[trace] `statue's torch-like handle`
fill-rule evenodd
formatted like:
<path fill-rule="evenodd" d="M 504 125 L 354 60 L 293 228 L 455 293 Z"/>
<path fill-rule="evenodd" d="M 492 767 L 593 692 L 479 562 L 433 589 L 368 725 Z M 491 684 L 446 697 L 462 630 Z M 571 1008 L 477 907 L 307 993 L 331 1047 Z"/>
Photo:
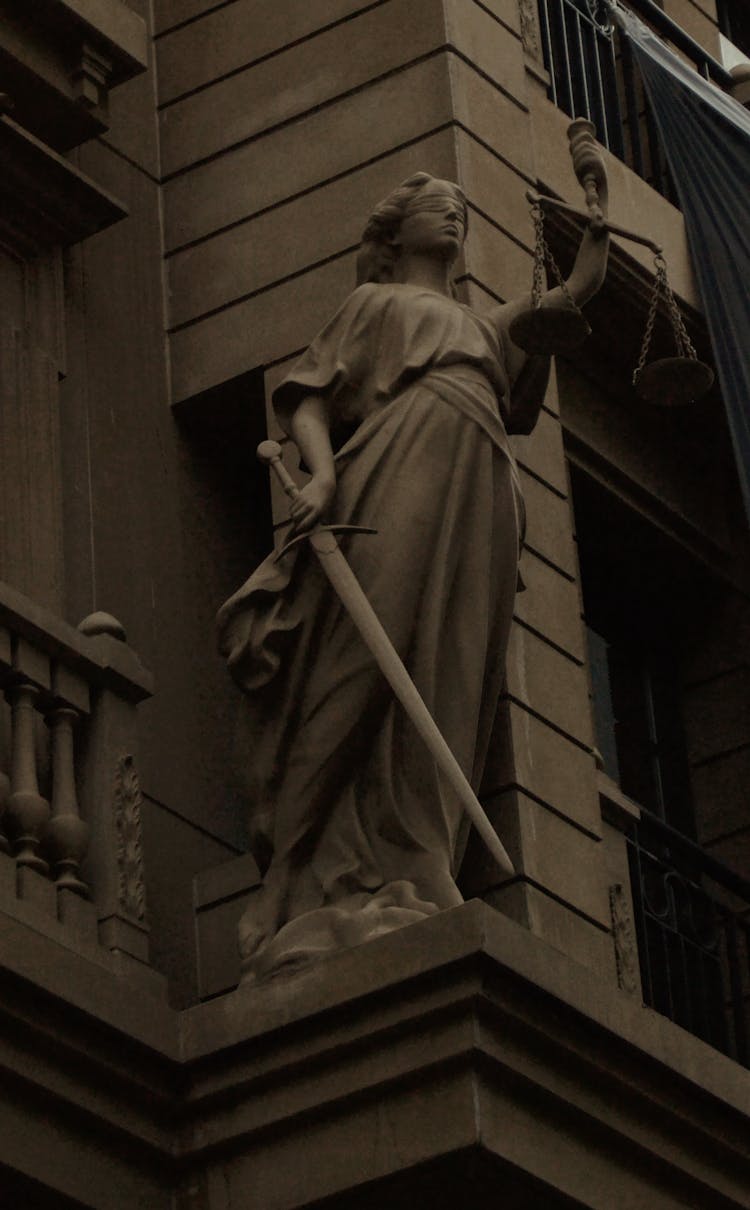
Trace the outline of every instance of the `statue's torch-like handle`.
<path fill-rule="evenodd" d="M 319 561 L 321 567 L 375 661 L 429 750 L 442 774 L 469 815 L 499 867 L 508 876 L 515 872 L 505 849 L 452 752 L 439 730 L 419 692 L 337 544 L 333 530 L 342 528 L 317 525 L 304 534 Z M 268 465 L 275 474 L 289 498 L 294 498 L 299 490 L 283 464 L 279 444 L 271 440 L 260 443 L 257 450 L 258 459 Z"/>
<path fill-rule="evenodd" d="M 598 182 L 606 176 L 604 162 L 595 139 L 595 125 L 586 119 L 577 118 L 568 126 L 569 147 L 575 173 L 584 190 L 586 203 L 591 216 L 591 227 L 595 230 L 603 230 L 605 223 L 599 197 Z"/>

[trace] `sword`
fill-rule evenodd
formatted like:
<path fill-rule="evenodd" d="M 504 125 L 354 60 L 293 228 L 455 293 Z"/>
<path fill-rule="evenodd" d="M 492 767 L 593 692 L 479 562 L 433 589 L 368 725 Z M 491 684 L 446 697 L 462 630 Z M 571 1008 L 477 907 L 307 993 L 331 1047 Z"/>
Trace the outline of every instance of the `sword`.
<path fill-rule="evenodd" d="M 456 794 L 501 870 L 510 876 L 515 872 L 507 853 L 457 761 L 437 726 L 420 694 L 339 547 L 334 533 L 340 530 L 356 530 L 361 532 L 360 527 L 326 526 L 316 524 L 310 531 L 292 540 L 281 553 L 300 540 L 307 538 L 324 572 L 377 664 L 444 775 Z M 282 461 L 282 448 L 276 441 L 261 442 L 257 450 L 259 460 L 270 467 L 280 482 L 286 495 L 294 499 L 300 492 Z"/>

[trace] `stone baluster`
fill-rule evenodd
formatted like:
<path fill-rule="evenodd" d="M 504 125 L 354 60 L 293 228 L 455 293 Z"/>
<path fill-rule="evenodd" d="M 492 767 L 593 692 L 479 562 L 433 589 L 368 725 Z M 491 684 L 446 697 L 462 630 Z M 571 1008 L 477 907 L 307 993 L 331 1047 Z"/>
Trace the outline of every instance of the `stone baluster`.
<path fill-rule="evenodd" d="M 5 816 L 5 827 L 20 869 L 26 867 L 46 874 L 47 864 L 39 855 L 41 835 L 50 814 L 49 803 L 39 794 L 34 736 L 34 717 L 39 691 L 37 686 L 29 682 L 22 681 L 11 686 L 7 692 L 12 712 L 11 792 L 8 798 Z"/>
<path fill-rule="evenodd" d="M 79 875 L 79 868 L 88 848 L 89 826 L 80 816 L 76 791 L 74 756 L 74 728 L 79 718 L 77 711 L 67 706 L 57 706 L 46 716 L 51 732 L 52 756 L 52 788 L 51 817 L 44 834 L 44 848 L 55 876 L 58 889 L 71 891 L 83 897 L 88 897 L 88 887 Z"/>

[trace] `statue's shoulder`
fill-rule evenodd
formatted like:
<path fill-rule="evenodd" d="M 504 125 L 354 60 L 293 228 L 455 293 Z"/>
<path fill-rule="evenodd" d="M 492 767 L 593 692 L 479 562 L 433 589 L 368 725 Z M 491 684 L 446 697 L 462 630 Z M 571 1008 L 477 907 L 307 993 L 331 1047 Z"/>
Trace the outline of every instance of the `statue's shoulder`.
<path fill-rule="evenodd" d="M 391 284 L 367 282 L 358 286 L 348 295 L 332 318 L 328 327 L 349 329 L 353 323 L 356 328 L 379 321 L 392 302 L 397 288 Z"/>
<path fill-rule="evenodd" d="M 398 287 L 391 283 L 366 282 L 357 286 L 346 301 L 361 306 L 377 306 L 385 304 L 397 291 Z"/>

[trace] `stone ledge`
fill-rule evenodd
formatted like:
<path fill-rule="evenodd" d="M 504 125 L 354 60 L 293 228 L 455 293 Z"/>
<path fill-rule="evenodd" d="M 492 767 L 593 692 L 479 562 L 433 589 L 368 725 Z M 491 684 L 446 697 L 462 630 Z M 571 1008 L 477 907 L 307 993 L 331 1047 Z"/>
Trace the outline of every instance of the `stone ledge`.
<path fill-rule="evenodd" d="M 51 1122 L 70 1156 L 96 1146 L 92 1172 L 57 1188 L 84 1201 L 89 1176 L 98 1190 L 97 1210 L 122 1210 L 121 1190 L 106 1187 L 107 1167 L 127 1148 L 130 1175 L 150 1190 L 149 1210 L 170 1206 L 171 1193 L 181 1187 L 185 1210 L 244 1205 L 251 1188 L 254 1204 L 267 1210 L 321 1206 L 364 1209 L 385 1204 L 401 1207 L 449 1205 L 447 1189 L 469 1206 L 485 1195 L 514 1210 L 579 1206 L 608 1210 L 677 1210 L 688 1205 L 714 1210 L 746 1207 L 750 1074 L 477 900 L 260 987 L 247 987 L 181 1013 L 144 998 L 136 988 L 29 931 L 4 945 L 2 1063 L 25 1088 L 23 1106 L 34 1105 L 25 1147 L 38 1147 L 38 1173 L 46 1173 Z M 11 1113 L 15 1085 L 0 1097 L 0 1112 Z M 10 1161 L 0 1131 L 0 1163 Z M 158 1157 L 159 1182 L 149 1174 Z"/>
<path fill-rule="evenodd" d="M 258 988 L 248 987 L 181 1014 L 183 1057 L 193 1072 L 183 1152 L 233 1191 L 252 1184 L 268 1207 L 296 1207 L 356 1190 L 361 1182 L 389 1180 L 415 1166 L 478 1150 L 514 1172 L 518 1190 L 540 1178 L 550 1193 L 557 1187 L 578 1204 L 600 1207 L 744 1206 L 739 1170 L 750 1161 L 743 1135 L 750 1110 L 750 1074 L 544 944 L 482 903 L 475 901 Z M 365 1145 L 376 1130 L 390 1132 L 388 1145 Z"/>
<path fill-rule="evenodd" d="M 7 989 L 16 984 L 34 988 L 36 993 L 59 1001 L 58 1020 L 63 1023 L 67 1014 L 87 1015 L 128 1041 L 176 1061 L 179 1057 L 177 1015 L 168 1007 L 163 992 L 163 979 L 158 973 L 144 966 L 141 977 L 137 962 L 123 963 L 121 953 L 109 951 L 83 938 L 52 917 L 20 900 L 12 901 L 6 896 L 0 898 L 0 971 L 3 979 L 0 1010 L 7 1005 Z"/>

